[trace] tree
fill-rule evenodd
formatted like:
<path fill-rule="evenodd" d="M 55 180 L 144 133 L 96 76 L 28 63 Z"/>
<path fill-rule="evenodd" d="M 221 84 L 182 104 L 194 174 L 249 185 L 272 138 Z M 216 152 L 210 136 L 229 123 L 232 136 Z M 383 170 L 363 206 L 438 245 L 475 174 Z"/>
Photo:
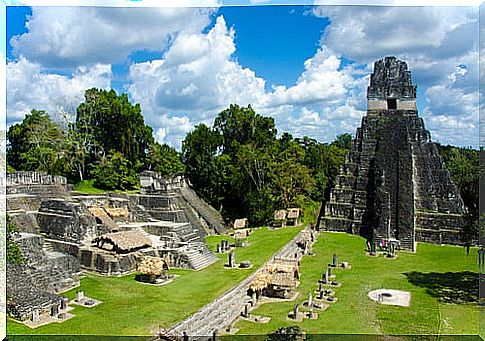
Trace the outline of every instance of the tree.
<path fill-rule="evenodd" d="M 121 190 L 130 190 L 137 189 L 139 185 L 139 175 L 133 168 L 131 162 L 124 157 L 119 151 L 112 151 L 111 155 L 104 159 L 90 172 L 95 180 L 95 186 L 101 189 L 112 190 L 118 189 Z"/>
<path fill-rule="evenodd" d="M 173 148 L 166 144 L 161 145 L 157 141 L 150 146 L 148 152 L 147 159 L 147 163 L 145 166 L 148 170 L 152 170 L 165 176 L 184 172 L 185 168 L 181 161 L 179 153 Z"/>
<path fill-rule="evenodd" d="M 296 326 L 290 326 L 286 327 L 282 327 L 273 332 L 268 335 L 268 340 L 273 341 L 294 341 L 302 339 L 303 335 L 303 333 L 300 327 Z"/>
<path fill-rule="evenodd" d="M 336 140 L 331 144 L 339 148 L 341 148 L 349 150 L 351 149 L 352 141 L 352 135 L 348 133 L 344 133 L 344 134 L 337 135 Z"/>
<path fill-rule="evenodd" d="M 305 153 L 303 164 L 307 166 L 311 171 L 312 176 L 315 181 L 315 186 L 310 196 L 314 200 L 321 202 L 326 200 L 329 196 L 330 190 L 335 184 L 335 180 L 339 172 L 340 167 L 344 162 L 347 150 L 338 146 L 339 144 L 333 143 L 329 145 L 317 142 L 316 140 L 305 137 L 297 140 L 304 149 Z"/>
<path fill-rule="evenodd" d="M 7 239 L 6 237 L 7 243 L 6 253 L 7 255 L 7 263 L 12 264 L 24 264 L 25 260 L 18 245 L 13 241 L 13 235 L 17 232 L 17 228 L 9 216 L 7 214 Z"/>
<path fill-rule="evenodd" d="M 93 88 L 85 91 L 85 102 L 81 103 L 77 109 L 76 125 L 76 129 L 82 140 L 94 140 L 105 151 L 113 150 L 119 152 L 135 166 L 139 164 L 145 164 L 147 151 L 154 141 L 151 128 L 145 124 L 139 104 L 131 105 L 126 94 L 118 96 L 114 90 L 100 90 Z M 91 155 L 91 162 L 97 158 L 93 155 Z"/>
<path fill-rule="evenodd" d="M 460 195 L 467 209 L 465 216 L 465 223 L 461 234 L 462 241 L 469 245 L 474 243 L 478 240 L 479 228 L 479 178 L 480 174 L 479 155 L 479 151 L 468 148 L 462 148 L 450 146 L 442 146 L 438 144 L 438 150 L 450 173 L 451 178 L 460 191 Z"/>
<path fill-rule="evenodd" d="M 275 192 L 279 199 L 280 205 L 285 208 L 297 205 L 297 197 L 309 195 L 313 190 L 315 186 L 315 182 L 308 167 L 302 164 L 300 160 L 304 160 L 305 151 L 298 142 L 293 141 L 286 144 L 286 148 L 281 151 L 278 157 L 278 162 L 275 163 L 274 170 L 274 184 Z"/>
<path fill-rule="evenodd" d="M 264 117 L 254 112 L 249 104 L 247 108 L 241 107 L 235 104 L 231 104 L 229 108 L 221 112 L 216 118 L 214 122 L 214 130 L 222 136 L 223 153 L 231 155 L 235 155 L 241 145 L 250 143 L 256 148 L 264 147 L 274 142 L 277 132 L 275 126 L 274 119 L 269 117 Z"/>
<path fill-rule="evenodd" d="M 47 112 L 33 109 L 30 114 L 27 114 L 23 121 L 10 127 L 7 133 L 8 144 L 7 145 L 7 161 L 9 165 L 15 169 L 23 171 L 44 171 L 53 174 L 62 175 L 65 170 L 66 157 L 65 142 L 66 136 L 60 125 L 53 122 Z"/>
<path fill-rule="evenodd" d="M 186 169 L 186 174 L 196 190 L 205 199 L 212 203 L 214 198 L 215 191 L 211 186 L 211 178 L 213 177 L 214 165 L 214 159 L 219 148 L 221 140 L 220 135 L 215 132 L 204 124 L 198 124 L 193 131 L 188 133 L 182 144 L 182 161 Z"/>

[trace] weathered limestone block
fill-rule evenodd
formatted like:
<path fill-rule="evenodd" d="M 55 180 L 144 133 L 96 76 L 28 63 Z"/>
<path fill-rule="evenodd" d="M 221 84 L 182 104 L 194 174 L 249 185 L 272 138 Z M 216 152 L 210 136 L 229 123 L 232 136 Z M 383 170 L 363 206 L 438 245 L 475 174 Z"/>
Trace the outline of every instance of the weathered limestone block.
<path fill-rule="evenodd" d="M 9 216 L 12 220 L 19 232 L 24 232 L 29 233 L 38 234 L 40 229 L 37 222 L 36 213 L 30 213 L 25 212 L 17 213 L 13 213 L 9 212 Z"/>
<path fill-rule="evenodd" d="M 56 239 L 69 242 L 80 242 L 84 239 L 89 230 L 96 226 L 96 222 L 93 216 L 88 212 L 84 206 L 78 203 L 71 202 L 64 199 L 49 199 L 43 201 L 37 215 L 38 224 L 41 232 L 46 234 L 50 238 Z"/>
<path fill-rule="evenodd" d="M 46 257 L 43 251 L 43 246 L 44 244 L 42 236 L 37 234 L 25 233 L 19 233 L 17 238 L 14 239 L 14 241 L 19 247 L 24 258 L 29 265 L 37 264 L 38 263 L 42 263 L 46 261 Z"/>

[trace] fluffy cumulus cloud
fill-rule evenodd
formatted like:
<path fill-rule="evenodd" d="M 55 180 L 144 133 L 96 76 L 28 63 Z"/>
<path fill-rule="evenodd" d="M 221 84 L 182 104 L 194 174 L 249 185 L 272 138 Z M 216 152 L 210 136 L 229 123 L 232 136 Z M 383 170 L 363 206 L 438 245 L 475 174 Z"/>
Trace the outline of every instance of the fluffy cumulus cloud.
<path fill-rule="evenodd" d="M 458 144 L 466 146 L 477 146 L 478 142 L 479 115 L 478 106 L 479 96 L 478 91 L 467 91 L 465 87 L 460 87 L 459 84 L 468 76 L 468 72 L 462 65 L 458 65 L 453 73 L 449 74 L 449 82 L 429 87 L 426 92 L 427 107 L 426 105 L 423 115 L 427 123 L 427 128 L 431 131 L 433 139 L 437 140 L 444 144 Z"/>
<path fill-rule="evenodd" d="M 256 108 L 260 108 L 263 112 L 274 116 L 279 126 L 282 130 L 291 132 L 297 136 L 305 135 L 325 141 L 332 141 L 338 133 L 345 132 L 353 133 L 365 112 L 366 107 L 365 92 L 369 79 L 368 74 L 369 68 L 357 68 L 350 64 L 343 66 L 342 57 L 325 46 L 321 46 L 312 58 L 305 61 L 304 70 L 294 86 L 289 87 L 277 86 L 271 91 L 260 97 L 262 101 L 256 104 Z"/>
<path fill-rule="evenodd" d="M 265 83 L 263 79 L 257 77 L 253 71 L 243 67 L 233 60 L 232 56 L 235 51 L 234 38 L 234 31 L 228 28 L 223 17 L 218 17 L 214 25 L 207 33 L 181 34 L 177 37 L 164 55 L 163 59 L 134 64 L 130 67 L 129 78 L 131 82 L 129 89 L 130 96 L 137 102 L 141 104 L 148 122 L 155 126 L 164 128 L 164 134 L 159 136 L 167 137 L 167 142 L 179 144 L 187 132 L 193 125 L 202 121 L 210 122 L 217 112 L 225 108 L 230 103 L 238 103 L 242 105 L 260 102 L 259 97 L 263 95 Z M 166 123 L 168 127 L 161 126 Z"/>
<path fill-rule="evenodd" d="M 6 91 L 6 66 L 5 57 L 0 51 L 0 59 L 1 63 L 0 68 L 0 106 L 5 109 L 6 99 L 6 95 L 5 97 Z M 5 130 L 6 128 L 6 113 L 3 109 L 0 112 L 0 130 Z"/>
<path fill-rule="evenodd" d="M 425 54 L 430 57 L 439 58 L 448 58 L 454 56 L 459 56 L 467 52 L 471 45 L 476 44 L 478 14 L 476 8 L 436 7 L 418 7 L 331 6 L 327 7 L 315 7 L 314 14 L 323 17 L 327 17 L 331 20 L 331 24 L 327 29 L 323 37 L 324 42 L 345 55 L 359 62 L 367 62 L 386 55 L 417 56 Z"/>
<path fill-rule="evenodd" d="M 421 108 L 427 126 L 432 132 L 432 137 L 445 143 L 449 143 L 477 146 L 478 140 L 478 11 L 476 7 L 369 7 L 322 7 L 314 7 L 313 14 L 330 19 L 331 23 L 322 37 L 322 43 L 327 44 L 347 58 L 366 65 L 387 55 L 394 55 L 407 62 L 413 74 L 414 82 L 426 97 L 417 104 L 426 103 Z"/>
<path fill-rule="evenodd" d="M 124 61 L 133 51 L 161 51 L 166 48 L 171 39 L 181 32 L 198 32 L 209 23 L 212 9 L 182 8 L 134 8 L 80 7 L 33 7 L 31 16 L 26 24 L 28 32 L 21 35 L 12 37 L 10 43 L 13 48 L 14 54 L 42 64 L 44 67 L 63 68 L 101 63 L 110 64 Z"/>
<path fill-rule="evenodd" d="M 158 140 L 178 146 L 185 135 L 196 124 L 202 122 L 210 125 L 218 112 L 232 103 L 243 105 L 251 104 L 259 113 L 274 117 L 280 130 L 291 132 L 296 135 L 309 135 L 316 138 L 327 140 L 332 140 L 339 129 L 354 131 L 365 108 L 365 88 L 369 79 L 362 76 L 367 70 L 355 69 L 352 65 L 342 66 L 341 56 L 324 46 L 320 47 L 312 58 L 304 62 L 304 71 L 294 86 L 274 86 L 270 91 L 265 91 L 265 81 L 257 77 L 253 71 L 238 64 L 233 57 L 235 51 L 234 30 L 229 29 L 221 15 L 207 34 L 181 34 L 173 42 L 162 59 L 133 64 L 130 69 L 129 77 L 131 82 L 129 89 L 130 96 L 142 105 L 147 122 L 156 128 Z M 329 122 L 326 117 L 330 118 L 334 123 Z"/>
<path fill-rule="evenodd" d="M 40 110 L 45 110 L 54 116 L 58 115 L 63 111 L 72 112 L 83 100 L 84 91 L 89 88 L 93 87 L 102 88 L 109 88 L 112 74 L 110 65 L 96 64 L 89 68 L 85 67 L 80 67 L 76 69 L 72 75 L 68 76 L 59 75 L 46 72 L 38 63 L 34 63 L 24 58 L 20 58 L 18 61 L 8 62 L 6 71 L 7 79 L 7 119 L 9 124 L 22 120 L 24 116 L 34 108 Z"/>
<path fill-rule="evenodd" d="M 110 64 L 125 63 L 136 51 L 153 51 L 161 55 L 156 59 L 131 63 L 127 77 L 129 97 L 135 102 L 140 103 L 147 123 L 153 127 L 157 139 L 179 148 L 184 137 L 198 123 L 212 124 L 214 117 L 231 103 L 250 104 L 260 113 L 274 117 L 279 131 L 287 131 L 297 136 L 306 135 L 328 142 L 341 132 L 354 132 L 366 110 L 366 92 L 373 61 L 390 54 L 407 61 L 422 96 L 420 109 L 434 138 L 444 142 L 477 145 L 471 141 L 478 130 L 477 88 L 478 80 L 478 57 L 477 10 L 469 8 L 412 8 L 332 6 L 314 8 L 312 14 L 329 18 L 331 23 L 325 30 L 313 56 L 304 62 L 304 70 L 294 85 L 275 85 L 269 90 L 265 88 L 265 81 L 246 65 L 240 65 L 236 59 L 235 30 L 227 26 L 223 17 L 219 16 L 210 27 L 213 9 L 179 8 L 144 9 L 104 8 L 34 8 L 32 16 L 27 22 L 28 32 L 10 40 L 17 59 L 7 65 L 9 117 L 18 120 L 34 107 L 50 110 L 77 104 L 81 100 L 83 91 L 91 86 L 108 87 L 112 78 Z M 50 68 L 65 69 L 62 75 L 48 73 Z"/>

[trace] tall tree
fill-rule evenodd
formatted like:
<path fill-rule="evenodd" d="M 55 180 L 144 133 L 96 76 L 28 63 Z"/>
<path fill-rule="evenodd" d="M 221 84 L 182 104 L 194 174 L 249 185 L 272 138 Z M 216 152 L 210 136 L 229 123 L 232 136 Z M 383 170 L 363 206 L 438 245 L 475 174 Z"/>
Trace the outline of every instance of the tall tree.
<path fill-rule="evenodd" d="M 352 135 L 348 133 L 342 133 L 344 134 L 337 135 L 336 139 L 332 144 L 339 148 L 347 149 L 350 150 L 352 143 Z"/>
<path fill-rule="evenodd" d="M 165 176 L 184 172 L 185 168 L 181 161 L 179 153 L 172 147 L 166 144 L 162 144 L 162 145 L 155 141 L 150 147 L 148 151 L 146 168 L 149 170 L 152 170 Z"/>
<path fill-rule="evenodd" d="M 33 109 L 30 114 L 27 114 L 23 121 L 10 127 L 7 133 L 8 144 L 7 145 L 7 161 L 10 166 L 17 170 L 30 171 L 44 171 L 53 174 L 63 174 L 66 160 L 65 140 L 66 136 L 59 124 L 53 122 L 47 112 Z"/>
<path fill-rule="evenodd" d="M 106 159 L 105 157 L 93 170 L 92 174 L 95 180 L 95 184 L 97 188 L 109 190 L 133 190 L 138 188 L 139 184 L 139 174 L 134 169 L 130 161 L 123 156 L 120 152 L 112 150 Z"/>
<path fill-rule="evenodd" d="M 309 195 L 313 190 L 315 185 L 315 181 L 312 176 L 309 168 L 300 162 L 305 159 L 305 151 L 298 142 L 293 141 L 287 144 L 286 148 L 282 151 L 278 157 L 278 162 L 275 163 L 274 172 L 274 178 L 275 190 L 280 200 L 280 204 L 284 207 L 290 207 L 298 204 L 297 199 Z"/>
<path fill-rule="evenodd" d="M 214 159 L 219 148 L 221 140 L 219 135 L 204 124 L 198 124 L 193 131 L 188 133 L 182 144 L 182 160 L 186 168 L 186 173 L 197 191 L 206 199 L 212 203 L 215 196 L 214 189 L 210 187 L 211 179 L 213 176 L 214 166 Z"/>
<path fill-rule="evenodd" d="M 458 188 L 467 210 L 465 217 L 465 225 L 462 232 L 462 240 L 466 243 L 470 244 L 478 241 L 479 225 L 479 176 L 480 171 L 479 158 L 479 151 L 474 149 L 449 146 L 444 146 L 438 145 L 438 149 L 449 171 L 453 181 Z"/>
<path fill-rule="evenodd" d="M 150 146 L 154 141 L 151 128 L 144 123 L 144 119 L 141 113 L 141 109 L 139 104 L 131 105 L 126 94 L 118 96 L 114 90 L 109 91 L 93 88 L 85 91 L 85 101 L 77 107 L 76 128 L 83 140 L 90 139 L 94 139 L 105 152 L 112 150 L 120 152 L 123 156 L 131 162 L 133 166 L 146 162 L 146 154 Z M 96 158 L 93 154 L 90 159 Z"/>
<path fill-rule="evenodd" d="M 266 147 L 265 146 L 274 142 L 277 132 L 273 118 L 265 117 L 255 113 L 251 106 L 246 107 L 241 107 L 235 104 L 231 104 L 229 108 L 221 112 L 216 118 L 214 122 L 214 130 L 222 136 L 223 153 L 233 155 L 237 153 L 239 146 L 250 143 L 256 148 Z"/>

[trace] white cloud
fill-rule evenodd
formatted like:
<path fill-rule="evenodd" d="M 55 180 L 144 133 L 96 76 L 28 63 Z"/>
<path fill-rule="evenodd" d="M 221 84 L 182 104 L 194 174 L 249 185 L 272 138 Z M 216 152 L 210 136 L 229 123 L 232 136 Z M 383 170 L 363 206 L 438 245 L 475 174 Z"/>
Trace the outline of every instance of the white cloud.
<path fill-rule="evenodd" d="M 170 128 L 166 130 L 167 138 L 174 142 L 174 137 L 168 137 L 176 132 L 177 137 L 187 129 L 175 130 L 174 126 L 188 127 L 188 122 L 197 123 L 208 119 L 210 125 L 217 112 L 227 107 L 231 103 L 238 103 L 244 105 L 258 102 L 260 96 L 264 95 L 264 80 L 257 77 L 252 70 L 244 68 L 231 58 L 235 50 L 233 30 L 228 29 L 223 17 L 218 17 L 214 26 L 205 34 L 180 34 L 174 41 L 162 59 L 132 64 L 130 68 L 129 77 L 130 81 L 129 92 L 131 97 L 142 105 L 144 114 L 148 122 L 157 126 L 161 123 L 159 117 L 164 117 L 163 122 L 167 124 L 177 123 Z M 178 113 L 184 113 L 186 120 L 180 122 Z M 178 114 L 174 116 L 163 116 L 168 114 Z"/>
<path fill-rule="evenodd" d="M 123 61 L 132 53 L 138 50 L 161 51 L 168 46 L 170 39 L 182 32 L 189 33 L 198 32 L 209 23 L 212 9 L 206 8 L 117 8 L 95 7 L 33 7 L 31 16 L 26 24 L 28 32 L 19 36 L 14 36 L 10 42 L 16 55 L 40 63 L 43 67 L 62 68 L 101 63 L 110 64 Z"/>
<path fill-rule="evenodd" d="M 430 130 L 433 139 L 445 144 L 458 144 L 466 146 L 478 146 L 478 130 L 479 124 L 478 95 L 478 91 L 471 92 L 467 92 L 462 89 L 454 86 L 457 83 L 450 80 L 448 84 L 433 86 L 427 89 L 426 94 L 427 104 L 423 114 L 427 129 Z"/>
<path fill-rule="evenodd" d="M 305 69 L 294 86 L 287 88 L 284 86 L 276 86 L 271 94 L 268 95 L 262 105 L 271 107 L 286 104 L 302 104 L 320 102 L 324 101 L 329 104 L 341 101 L 345 96 L 347 92 L 347 88 L 353 83 L 353 79 L 351 75 L 347 70 L 341 71 L 338 70 L 341 62 L 338 56 L 324 46 L 319 49 L 315 55 L 304 63 Z"/>
<path fill-rule="evenodd" d="M 294 86 L 275 86 L 271 91 L 265 91 L 265 80 L 257 77 L 253 71 L 238 64 L 232 56 L 236 48 L 234 42 L 234 31 L 227 28 L 225 21 L 221 15 L 207 34 L 181 34 L 174 40 L 162 59 L 131 64 L 129 78 L 131 82 L 129 92 L 132 99 L 141 104 L 147 123 L 155 127 L 160 141 L 179 146 L 185 135 L 194 125 L 202 122 L 210 125 L 217 114 L 231 103 L 235 103 L 245 106 L 250 103 L 258 113 L 274 117 L 279 129 L 299 135 L 306 134 L 319 139 L 332 140 L 340 129 L 353 132 L 360 122 L 365 104 L 365 91 L 369 78 L 362 76 L 369 70 L 355 68 L 351 65 L 343 66 L 339 55 L 324 46 L 318 49 L 314 56 L 304 63 L 304 71 Z M 327 125 L 329 119 L 333 119 L 334 123 Z"/>
<path fill-rule="evenodd" d="M 462 55 L 467 52 L 476 41 L 477 35 L 478 12 L 476 8 L 430 7 L 381 7 L 369 6 L 365 7 L 347 6 L 331 6 L 327 7 L 315 7 L 314 14 L 323 17 L 328 17 L 331 21 L 331 25 L 327 28 L 323 37 L 324 42 L 343 55 L 356 61 L 365 63 L 382 57 L 386 55 L 409 56 L 423 56 L 438 58 L 443 58 Z"/>
<path fill-rule="evenodd" d="M 89 68 L 83 67 L 78 67 L 71 77 L 58 75 L 45 72 L 39 64 L 28 61 L 24 58 L 21 58 L 17 61 L 7 63 L 7 116 L 9 124 L 22 120 L 25 115 L 33 109 L 41 110 L 45 110 L 54 116 L 58 115 L 60 110 L 72 111 L 84 100 L 84 91 L 89 88 L 93 87 L 102 88 L 109 88 L 112 74 L 110 65 L 96 64 Z"/>
<path fill-rule="evenodd" d="M 337 133 L 354 132 L 366 110 L 366 91 L 373 62 L 387 55 L 394 55 L 407 62 L 418 87 L 424 90 L 426 107 L 423 111 L 427 127 L 433 132 L 433 137 L 442 141 L 452 138 L 456 141 L 469 141 L 477 130 L 476 87 L 478 80 L 477 11 L 473 9 L 438 8 L 346 7 L 319 7 L 314 10 L 315 15 L 330 17 L 331 25 L 327 27 L 315 55 L 304 63 L 304 70 L 294 86 L 277 85 L 265 92 L 265 80 L 235 60 L 234 28 L 228 28 L 223 17 L 218 17 L 213 27 L 203 34 L 210 20 L 211 9 L 140 9 L 134 14 L 133 9 L 65 8 L 60 15 L 59 9 L 35 8 L 29 24 L 29 32 L 12 41 L 16 53 L 23 56 L 8 66 L 9 84 L 9 114 L 18 119 L 34 107 L 55 110 L 61 102 L 77 103 L 82 100 L 82 86 L 109 86 L 110 73 L 105 72 L 110 66 L 97 64 L 123 61 L 136 50 L 159 51 L 160 59 L 131 64 L 128 77 L 130 99 L 141 104 L 146 122 L 154 128 L 157 140 L 179 147 L 187 132 L 200 122 L 211 125 L 214 117 L 231 103 L 250 104 L 260 113 L 274 117 L 279 131 L 288 131 L 298 136 L 306 135 L 325 141 L 333 140 Z M 46 67 L 64 67 L 77 66 L 72 78 L 47 73 Z M 78 67 L 79 65 L 94 65 L 92 69 Z M 346 58 L 357 62 L 347 65 Z"/>
<path fill-rule="evenodd" d="M 187 133 L 191 131 L 194 125 L 193 123 L 187 115 L 180 116 L 174 115 L 163 114 L 157 118 L 157 126 L 160 126 L 156 131 L 156 138 L 158 142 L 162 143 L 166 143 L 180 150 L 181 148 L 181 143 L 187 134 Z"/>
<path fill-rule="evenodd" d="M 2 108 L 2 110 L 0 110 L 0 130 L 5 130 L 6 128 L 6 114 L 4 109 L 6 106 L 6 95 L 5 97 L 6 91 L 6 60 L 4 55 L 0 52 L 0 63 L 1 61 L 0 70 L 0 108 Z"/>

